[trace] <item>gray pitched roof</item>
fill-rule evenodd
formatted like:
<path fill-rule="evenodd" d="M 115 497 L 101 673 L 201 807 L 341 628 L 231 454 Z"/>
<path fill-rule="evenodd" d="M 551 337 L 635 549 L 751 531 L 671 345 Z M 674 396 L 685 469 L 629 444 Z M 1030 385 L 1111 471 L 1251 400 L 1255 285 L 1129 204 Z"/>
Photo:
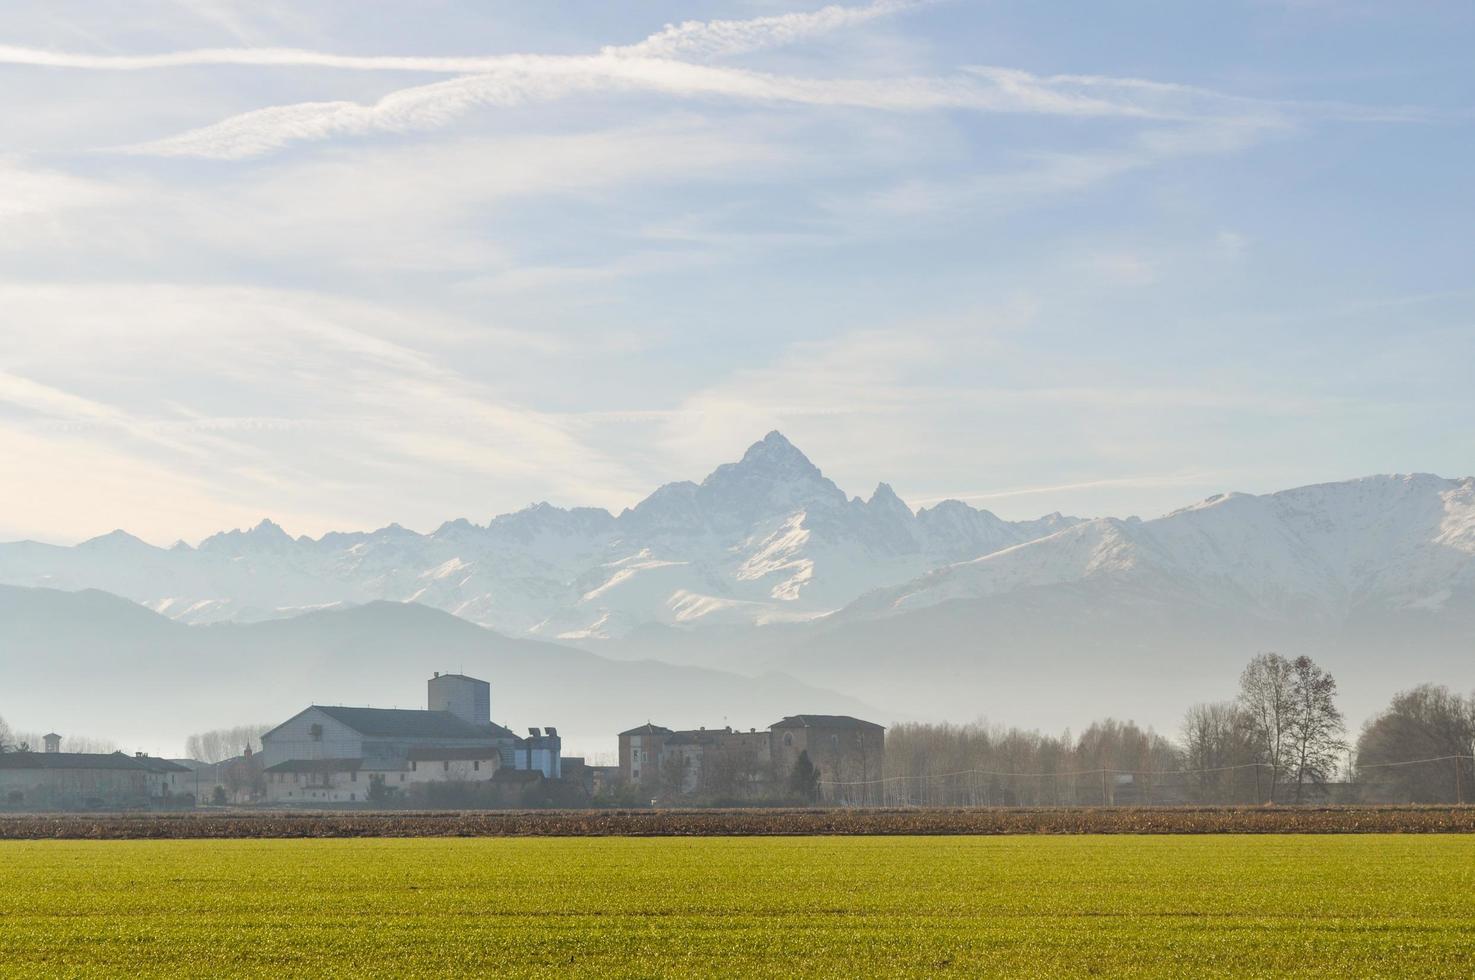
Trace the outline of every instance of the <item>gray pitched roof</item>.
<path fill-rule="evenodd" d="M 263 773 L 315 773 L 352 772 L 360 770 L 363 766 L 363 759 L 317 759 L 315 760 L 288 760 L 263 769 Z"/>
<path fill-rule="evenodd" d="M 687 730 L 676 732 L 663 743 L 667 746 L 696 745 L 715 745 L 718 741 L 718 736 L 727 733 L 720 730 L 713 731 L 701 730 Z"/>
<path fill-rule="evenodd" d="M 844 715 L 828 715 L 802 714 L 787 717 L 769 726 L 770 729 L 799 728 L 858 728 L 884 730 L 884 726 L 871 722 Z"/>
<path fill-rule="evenodd" d="M 118 752 L 106 754 L 50 752 L 0 752 L 0 769 L 14 770 L 19 769 L 54 770 L 66 769 L 73 770 L 129 770 L 148 772 L 149 768 L 142 761 Z"/>
<path fill-rule="evenodd" d="M 147 756 L 135 756 L 136 760 L 144 764 L 146 768 L 156 773 L 183 772 L 192 772 L 189 767 L 164 758 Z"/>
<path fill-rule="evenodd" d="M 465 738 L 471 739 L 488 737 L 485 730 L 449 712 L 412 709 L 361 708 L 315 705 L 319 710 L 363 735 L 400 737 Z"/>
<path fill-rule="evenodd" d="M 619 733 L 620 736 L 648 735 L 667 735 L 672 734 L 672 730 L 664 727 L 647 722 L 647 724 Z"/>

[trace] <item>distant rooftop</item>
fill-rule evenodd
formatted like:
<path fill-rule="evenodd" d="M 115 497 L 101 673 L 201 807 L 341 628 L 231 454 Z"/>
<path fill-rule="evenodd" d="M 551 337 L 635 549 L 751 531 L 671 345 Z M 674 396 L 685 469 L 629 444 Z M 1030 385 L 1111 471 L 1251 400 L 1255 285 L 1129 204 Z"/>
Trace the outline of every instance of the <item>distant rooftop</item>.
<path fill-rule="evenodd" d="M 142 759 L 132 757 L 119 752 L 105 753 L 35 752 L 34 751 L 0 753 L 0 770 L 42 769 L 47 770 L 130 770 L 145 772 L 156 771 Z"/>
<path fill-rule="evenodd" d="M 667 735 L 672 734 L 672 730 L 664 727 L 647 722 L 646 724 L 620 733 L 618 734 L 622 736 L 651 735 Z"/>
<path fill-rule="evenodd" d="M 799 728 L 854 728 L 884 730 L 884 726 L 850 716 L 842 715 L 828 715 L 802 714 L 787 717 L 769 726 L 772 729 Z"/>
<path fill-rule="evenodd" d="M 189 767 L 168 759 L 143 755 L 133 757 L 153 772 L 188 772 L 192 771 Z"/>
<path fill-rule="evenodd" d="M 516 739 L 516 735 L 505 727 L 494 723 L 477 725 L 447 711 L 419 709 L 393 709 L 323 705 L 313 705 L 309 708 L 318 710 L 362 735 L 381 737 L 478 739 Z M 270 737 L 278 729 L 274 729 L 262 737 Z"/>
<path fill-rule="evenodd" d="M 363 759 L 318 759 L 316 760 L 290 760 L 265 768 L 264 773 L 311 773 L 356 772 L 363 768 Z"/>
<path fill-rule="evenodd" d="M 315 705 L 319 710 L 363 735 L 401 737 L 480 738 L 488 736 L 484 729 L 449 712 L 418 709 L 397 709 L 363 708 Z"/>

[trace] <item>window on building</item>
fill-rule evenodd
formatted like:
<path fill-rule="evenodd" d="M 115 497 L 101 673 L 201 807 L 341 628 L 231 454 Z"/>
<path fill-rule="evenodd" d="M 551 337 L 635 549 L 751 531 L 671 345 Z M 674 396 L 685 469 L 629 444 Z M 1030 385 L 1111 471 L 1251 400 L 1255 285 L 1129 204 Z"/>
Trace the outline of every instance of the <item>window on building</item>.
<path fill-rule="evenodd" d="M 449 766 L 449 761 L 443 761 L 443 771 L 448 772 L 450 767 Z"/>
<path fill-rule="evenodd" d="M 404 783 L 406 778 L 404 773 L 399 773 L 399 782 Z"/>
<path fill-rule="evenodd" d="M 351 772 L 350 777 L 352 782 L 357 782 L 357 772 Z"/>
<path fill-rule="evenodd" d="M 473 771 L 479 771 L 480 764 L 479 760 L 473 760 Z"/>
<path fill-rule="evenodd" d="M 783 742 L 786 747 L 791 747 L 793 744 L 793 738 L 792 733 L 785 733 L 784 737 Z"/>
<path fill-rule="evenodd" d="M 411 763 L 411 771 L 417 771 L 417 762 L 413 761 Z"/>
<path fill-rule="evenodd" d="M 309 726 L 309 732 L 310 736 L 313 741 L 321 741 L 323 736 L 323 725 L 316 723 Z"/>

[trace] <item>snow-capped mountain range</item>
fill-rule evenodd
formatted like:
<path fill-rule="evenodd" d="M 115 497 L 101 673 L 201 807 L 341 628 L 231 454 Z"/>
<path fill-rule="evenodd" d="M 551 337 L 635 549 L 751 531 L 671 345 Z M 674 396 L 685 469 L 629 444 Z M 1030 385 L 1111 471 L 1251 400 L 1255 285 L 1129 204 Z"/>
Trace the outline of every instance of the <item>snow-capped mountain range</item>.
<path fill-rule="evenodd" d="M 1475 612 L 1475 479 L 1450 480 L 1426 474 L 1379 476 L 1299 488 L 1261 496 L 1236 493 L 1219 495 L 1154 520 L 1103 518 L 1075 523 L 1057 534 L 940 568 L 902 585 L 878 590 L 856 603 L 846 615 L 875 616 L 925 608 L 951 600 L 979 599 L 1029 589 L 1063 585 L 1131 587 L 1141 592 L 1234 609 L 1269 619 L 1341 624 L 1356 616 L 1401 611 L 1443 612 L 1447 606 Z"/>
<path fill-rule="evenodd" d="M 867 500 L 849 498 L 780 433 L 772 432 L 733 463 L 720 466 L 701 483 L 669 483 L 618 516 L 593 508 L 564 509 L 542 503 L 481 525 L 456 519 L 425 535 L 394 525 L 375 531 L 294 538 L 268 519 L 251 529 L 219 533 L 192 547 L 155 548 L 120 530 L 67 548 L 29 542 L 0 545 L 0 583 L 74 590 L 92 587 L 124 596 L 172 618 L 190 623 L 272 618 L 323 607 L 382 599 L 421 602 L 508 634 L 572 641 L 616 637 L 639 625 L 756 624 L 808 620 L 834 612 L 873 589 L 904 583 L 931 570 L 1055 533 L 1077 522 L 1057 514 L 1029 522 L 1007 522 L 955 500 L 913 513 L 884 483 Z"/>
<path fill-rule="evenodd" d="M 26 542 L 0 545 L 0 584 L 112 591 L 184 623 L 270 619 L 312 609 L 384 599 L 423 603 L 511 635 L 588 643 L 623 638 L 639 627 L 757 626 L 827 619 L 827 625 L 903 615 L 954 601 L 982 600 L 1058 587 L 1125 590 L 1190 605 L 1215 607 L 1268 620 L 1342 624 L 1372 609 L 1462 619 L 1475 611 L 1475 479 L 1450 480 L 1428 475 L 1376 476 L 1265 495 L 1223 494 L 1155 520 L 1050 517 L 1013 523 L 954 500 L 914 512 L 883 482 L 868 499 L 847 496 L 783 436 L 775 431 L 701 482 L 669 483 L 623 513 L 539 504 L 481 525 L 456 519 L 425 535 L 393 525 L 376 531 L 293 538 L 270 521 L 165 550 L 118 531 L 69 548 Z"/>

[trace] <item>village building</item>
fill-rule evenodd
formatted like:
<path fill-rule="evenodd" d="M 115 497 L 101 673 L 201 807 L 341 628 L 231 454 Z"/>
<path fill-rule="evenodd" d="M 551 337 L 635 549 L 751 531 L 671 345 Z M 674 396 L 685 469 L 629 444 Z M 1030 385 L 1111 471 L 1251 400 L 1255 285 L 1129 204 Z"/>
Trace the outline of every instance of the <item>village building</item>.
<path fill-rule="evenodd" d="M 0 804 L 8 808 L 33 810 L 147 808 L 189 804 L 186 767 L 140 753 L 131 757 L 123 753 L 73 753 L 61 751 L 62 736 L 52 733 L 44 737 L 45 751 L 0 752 Z"/>
<path fill-rule="evenodd" d="M 661 753 L 667 738 L 675 733 L 670 729 L 647 722 L 646 724 L 620 733 L 618 757 L 622 777 L 627 781 L 639 785 L 655 781 L 658 775 Z"/>
<path fill-rule="evenodd" d="M 801 753 L 806 753 L 811 763 L 819 770 L 821 795 L 828 800 L 837 801 L 865 798 L 864 786 L 882 778 L 885 728 L 881 725 L 844 715 L 822 715 L 806 714 L 790 716 L 770 726 L 772 753 L 776 769 L 782 773 L 792 772 Z"/>
<path fill-rule="evenodd" d="M 616 765 L 590 765 L 584 757 L 564 756 L 561 761 L 562 765 L 562 777 L 565 782 L 580 788 L 586 798 L 593 799 L 612 791 L 620 782 L 620 767 Z"/>
<path fill-rule="evenodd" d="M 851 799 L 855 794 L 842 790 L 842 784 L 863 784 L 880 778 L 884 756 L 884 726 L 848 716 L 824 715 L 791 715 L 763 730 L 705 729 L 675 731 L 649 722 L 619 734 L 619 773 L 622 780 L 648 791 L 653 797 L 701 795 L 716 798 L 741 798 L 760 794 L 766 789 L 781 793 L 802 752 L 820 772 L 822 796 L 834 800 Z"/>
<path fill-rule="evenodd" d="M 535 772 L 542 778 L 561 778 L 561 741 L 555 728 L 531 729 L 525 738 L 490 720 L 490 685 L 485 681 L 459 674 L 436 674 L 427 682 L 427 709 L 394 709 L 313 705 L 261 736 L 267 802 L 289 804 L 357 803 L 385 797 L 374 791 L 376 786 L 395 794 L 427 782 L 490 782 L 501 770 Z"/>

